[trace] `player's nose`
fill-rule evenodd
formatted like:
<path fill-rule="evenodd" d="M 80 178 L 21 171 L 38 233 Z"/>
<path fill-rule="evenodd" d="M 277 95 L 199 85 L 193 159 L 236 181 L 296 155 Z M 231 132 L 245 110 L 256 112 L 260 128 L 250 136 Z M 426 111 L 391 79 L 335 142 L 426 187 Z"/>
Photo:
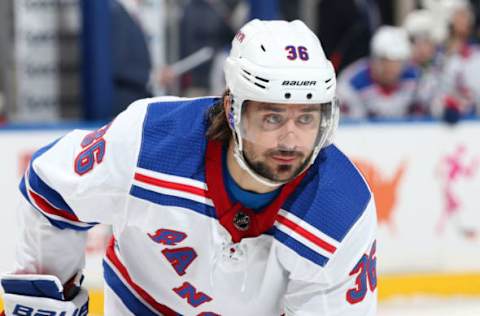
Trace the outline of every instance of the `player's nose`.
<path fill-rule="evenodd" d="M 298 140 L 298 135 L 297 131 L 298 127 L 295 124 L 294 120 L 291 119 L 286 122 L 282 128 L 281 133 L 279 137 L 279 143 L 280 143 L 287 148 L 295 148 L 297 144 Z"/>

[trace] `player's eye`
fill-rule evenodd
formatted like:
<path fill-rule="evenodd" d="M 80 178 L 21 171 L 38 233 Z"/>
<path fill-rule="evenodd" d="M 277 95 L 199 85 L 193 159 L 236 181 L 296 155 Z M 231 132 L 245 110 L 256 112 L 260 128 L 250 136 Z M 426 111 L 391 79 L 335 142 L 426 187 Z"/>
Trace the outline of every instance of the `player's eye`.
<path fill-rule="evenodd" d="M 314 120 L 314 116 L 311 114 L 303 114 L 297 118 L 297 122 L 302 125 L 306 125 L 311 124 Z"/>
<path fill-rule="evenodd" d="M 283 118 L 282 115 L 276 114 L 269 114 L 264 117 L 264 122 L 268 125 L 277 125 L 282 123 L 283 122 Z"/>

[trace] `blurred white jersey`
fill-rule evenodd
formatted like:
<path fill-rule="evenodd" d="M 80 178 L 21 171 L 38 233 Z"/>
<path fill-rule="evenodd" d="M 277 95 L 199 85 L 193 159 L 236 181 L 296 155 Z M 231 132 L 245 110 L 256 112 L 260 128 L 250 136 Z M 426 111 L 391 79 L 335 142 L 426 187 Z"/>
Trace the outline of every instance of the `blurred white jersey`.
<path fill-rule="evenodd" d="M 111 123 L 93 132 L 76 130 L 37 152 L 20 186 L 24 195 L 31 205 L 23 209 L 25 225 L 17 262 L 19 273 L 45 273 L 57 275 L 64 283 L 77 270 L 82 268 L 84 257 L 85 231 L 97 223 L 112 224 L 113 238 L 104 260 L 104 275 L 106 284 L 105 315 L 221 315 L 228 316 L 263 315 L 360 316 L 376 314 L 376 262 L 375 249 L 376 215 L 372 196 L 365 182 L 351 162 L 333 145 L 323 149 L 309 170 L 282 188 L 277 198 L 268 206 L 258 212 L 231 202 L 224 187 L 222 165 L 222 143 L 205 139 L 208 109 L 219 99 L 211 98 L 190 99 L 157 98 L 137 101 Z"/>
<path fill-rule="evenodd" d="M 377 84 L 372 78 L 368 57 L 358 61 L 347 67 L 339 76 L 337 92 L 341 107 L 342 112 L 342 116 L 354 118 L 404 118 L 410 113 L 410 109 L 414 105 L 417 89 L 418 69 L 410 65 L 406 66 L 397 84 L 393 87 L 385 88 Z"/>
<path fill-rule="evenodd" d="M 436 93 L 436 98 L 432 105 L 432 111 L 435 116 L 440 116 L 447 105 L 458 107 L 463 115 L 467 117 L 480 113 L 480 46 L 475 44 L 467 44 L 457 53 L 444 57 L 445 60 L 442 66 L 441 81 L 441 90 Z"/>

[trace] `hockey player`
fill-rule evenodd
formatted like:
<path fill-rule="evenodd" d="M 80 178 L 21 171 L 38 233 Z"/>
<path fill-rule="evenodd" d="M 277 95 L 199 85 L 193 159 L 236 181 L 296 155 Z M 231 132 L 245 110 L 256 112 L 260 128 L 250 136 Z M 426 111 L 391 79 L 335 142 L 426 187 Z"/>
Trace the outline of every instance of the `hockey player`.
<path fill-rule="evenodd" d="M 475 21 L 470 2 L 466 0 L 443 0 L 438 1 L 439 9 L 446 21 L 449 31 L 443 52 L 442 78 L 441 92 L 437 93 L 432 105 L 432 114 L 443 119 L 449 123 L 455 123 L 464 118 L 471 118 L 477 116 L 480 112 L 480 99 L 479 78 L 478 74 L 480 70 L 480 46 L 472 40 L 473 28 Z"/>
<path fill-rule="evenodd" d="M 113 236 L 104 260 L 105 315 L 260 315 L 265 316 L 376 315 L 376 217 L 372 194 L 354 166 L 332 143 L 338 116 L 335 94 L 335 75 L 331 63 L 326 59 L 318 39 L 301 21 L 268 21 L 252 20 L 235 35 L 225 66 L 227 89 L 222 98 L 156 98 L 137 101 L 111 123 L 93 132 L 76 130 L 38 151 L 19 186 L 27 201 L 20 211 L 24 221 L 16 271 L 2 277 L 6 315 L 86 315 L 87 293 L 80 286 L 86 231 L 97 223 L 112 224 Z"/>
<path fill-rule="evenodd" d="M 390 26 L 382 26 L 376 32 L 371 41 L 371 57 L 360 60 L 347 67 L 340 76 L 338 82 L 338 96 L 341 103 L 342 112 L 346 117 L 367 119 L 374 118 L 403 118 L 411 114 L 411 107 L 414 102 L 417 86 L 418 70 L 409 64 L 410 52 L 410 44 L 407 34 L 402 28 Z"/>
<path fill-rule="evenodd" d="M 403 27 L 406 31 L 410 39 L 412 48 L 411 61 L 413 65 L 417 66 L 419 73 L 413 109 L 421 113 L 431 113 L 432 105 L 439 94 L 443 94 L 444 84 L 443 65 L 444 59 L 440 47 L 446 37 L 447 30 L 446 23 L 437 17 L 432 10 L 421 9 L 423 10 L 415 10 L 409 13 L 404 20 Z"/>

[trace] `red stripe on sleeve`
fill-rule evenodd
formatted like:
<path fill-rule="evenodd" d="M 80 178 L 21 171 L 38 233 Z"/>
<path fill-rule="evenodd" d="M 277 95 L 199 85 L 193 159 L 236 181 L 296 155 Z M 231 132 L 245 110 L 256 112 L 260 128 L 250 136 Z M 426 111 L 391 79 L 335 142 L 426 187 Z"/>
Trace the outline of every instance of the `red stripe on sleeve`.
<path fill-rule="evenodd" d="M 31 190 L 29 190 L 29 193 L 38 207 L 43 211 L 48 214 L 59 216 L 72 221 L 81 222 L 76 215 L 69 212 L 68 211 L 56 208 L 53 206 L 44 198 Z"/>
<path fill-rule="evenodd" d="M 336 250 L 336 247 L 323 240 L 292 221 L 283 216 L 279 214 L 277 214 L 277 221 L 282 224 L 286 226 L 297 233 L 328 252 L 333 254 Z"/>
<path fill-rule="evenodd" d="M 198 188 L 193 186 L 177 183 L 167 181 L 155 178 L 138 173 L 135 173 L 135 180 L 145 183 L 153 185 L 159 187 L 170 189 L 181 191 L 193 194 L 204 197 L 208 197 L 207 196 L 206 190 Z"/>

